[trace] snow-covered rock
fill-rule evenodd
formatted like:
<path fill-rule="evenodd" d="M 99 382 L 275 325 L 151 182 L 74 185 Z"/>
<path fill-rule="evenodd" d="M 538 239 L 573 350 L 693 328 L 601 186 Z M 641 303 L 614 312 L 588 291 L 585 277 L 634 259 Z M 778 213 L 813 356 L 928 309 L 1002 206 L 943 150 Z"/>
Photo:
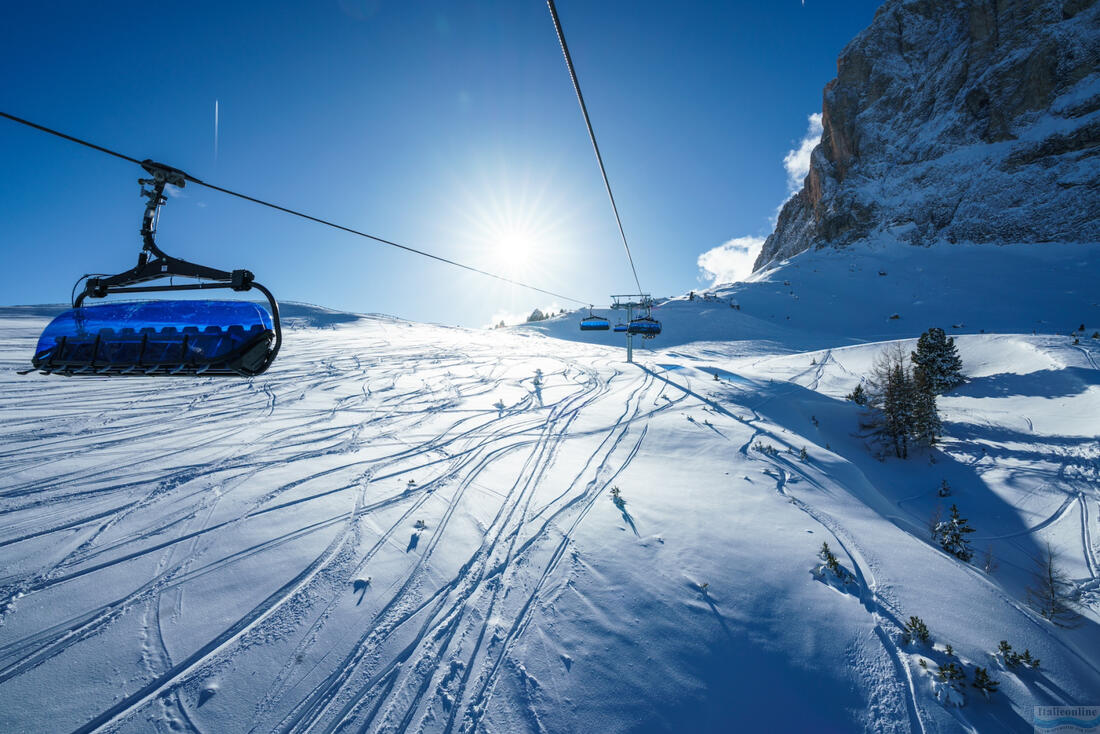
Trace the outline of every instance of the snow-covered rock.
<path fill-rule="evenodd" d="M 1100 242 L 1100 5 L 1093 0 L 888 0 L 869 25 L 840 54 L 837 77 L 824 90 L 822 140 L 814 151 L 804 187 L 783 206 L 774 232 L 767 240 L 754 268 L 817 246 L 843 246 L 881 232 L 917 246 L 941 239 L 951 242 Z"/>

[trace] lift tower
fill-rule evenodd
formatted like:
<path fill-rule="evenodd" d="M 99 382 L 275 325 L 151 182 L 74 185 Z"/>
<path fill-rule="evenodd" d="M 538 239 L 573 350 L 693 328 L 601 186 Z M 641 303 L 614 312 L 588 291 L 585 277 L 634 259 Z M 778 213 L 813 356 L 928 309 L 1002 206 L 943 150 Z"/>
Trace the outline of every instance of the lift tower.
<path fill-rule="evenodd" d="M 629 330 L 634 317 L 634 309 L 644 309 L 648 312 L 653 304 L 650 294 L 625 294 L 623 295 L 611 295 L 612 302 L 611 308 L 616 310 L 624 308 L 627 312 L 627 329 L 626 334 L 627 356 L 627 362 L 632 364 L 632 341 L 634 333 Z"/>

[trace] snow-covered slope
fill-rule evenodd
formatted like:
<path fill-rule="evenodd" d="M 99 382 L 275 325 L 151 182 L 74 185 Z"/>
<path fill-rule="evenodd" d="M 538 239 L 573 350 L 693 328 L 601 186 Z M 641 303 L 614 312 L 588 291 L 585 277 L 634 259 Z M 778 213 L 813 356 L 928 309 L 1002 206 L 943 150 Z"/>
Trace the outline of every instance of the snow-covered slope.
<path fill-rule="evenodd" d="M 658 350 L 690 342 L 735 341 L 741 349 L 796 350 L 801 351 L 863 342 L 915 337 L 930 326 L 940 326 L 950 334 L 1009 333 L 1070 333 L 1086 323 L 1089 334 L 1100 327 L 1100 291 L 1095 280 L 1100 268 L 1100 244 L 986 245 L 938 243 L 924 248 L 904 247 L 889 235 L 836 250 L 830 248 L 807 252 L 754 274 L 745 282 L 726 284 L 697 293 L 693 302 L 686 295 L 657 300 L 653 315 L 663 323 L 663 333 L 650 341 L 635 340 L 635 345 Z M 577 323 L 587 310 L 520 327 L 560 338 L 610 345 L 624 345 L 624 336 L 601 332 L 579 333 Z M 595 310 L 615 323 L 625 311 Z"/>
<path fill-rule="evenodd" d="M 757 268 L 812 247 L 840 246 L 888 233 L 909 244 L 936 242 L 1046 243 L 1100 240 L 1100 6 L 1093 0 L 887 0 L 877 12 L 872 24 L 849 43 L 839 57 L 837 76 L 824 90 L 822 141 L 814 151 L 804 186 L 782 209 L 774 232 L 766 241 L 756 263 Z"/>
<path fill-rule="evenodd" d="M 955 257 L 909 263 L 892 248 L 842 260 L 830 252 L 810 253 L 719 296 L 740 303 L 677 299 L 658 307 L 667 331 L 627 366 L 618 347 L 554 339 L 531 328 L 475 332 L 289 306 L 285 351 L 268 373 L 252 380 L 17 376 L 46 317 L 43 309 L 0 309 L 0 731 L 733 731 L 1030 731 L 1032 705 L 1092 703 L 1100 686 L 1098 597 L 1100 340 L 1065 336 L 1082 322 L 1100 329 L 1088 272 L 1095 272 L 1096 248 L 1046 250 L 1030 269 L 1028 249 L 999 250 L 1023 259 L 951 281 Z M 874 340 L 906 338 L 959 313 L 959 345 L 971 381 L 941 402 L 947 432 L 941 449 L 908 460 L 876 459 L 860 432 L 858 408 L 844 400 L 881 346 Z M 1085 616 L 1077 629 L 1057 630 L 1023 603 L 1032 557 L 1049 539 L 1082 592 Z M 926 518 L 940 502 L 956 502 L 1000 565 L 992 574 L 949 556 L 928 541 Z M 944 706 L 920 660 L 943 664 L 947 642 L 967 667 L 986 666 L 1002 686 L 989 702 L 969 688 L 965 708 Z M 1002 638 L 1042 658 L 1038 671 L 1006 671 L 991 655 Z M 899 627 L 912 614 L 925 619 L 937 646 L 902 645 Z M 847 585 L 813 573 L 825 541 L 852 577 Z M 1008 290 L 1036 271 L 1043 273 L 1046 300 Z M 942 283 L 944 303 L 913 303 L 913 291 Z M 570 319 L 538 325 L 579 337 Z M 944 501 L 935 492 L 945 478 L 954 492 Z"/>

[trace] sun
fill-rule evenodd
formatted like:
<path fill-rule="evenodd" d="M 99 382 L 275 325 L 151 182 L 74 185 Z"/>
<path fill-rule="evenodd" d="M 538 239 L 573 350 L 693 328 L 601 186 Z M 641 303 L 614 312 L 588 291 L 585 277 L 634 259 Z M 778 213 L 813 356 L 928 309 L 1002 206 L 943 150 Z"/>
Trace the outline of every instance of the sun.
<path fill-rule="evenodd" d="M 448 237 L 455 245 L 455 255 L 485 271 L 513 281 L 544 284 L 560 273 L 576 239 L 573 227 L 574 209 L 568 205 L 568 196 L 555 186 L 552 173 L 542 168 L 537 171 L 511 169 L 505 164 L 484 163 L 464 173 L 455 185 L 456 191 L 449 197 L 452 209 Z"/>
<path fill-rule="evenodd" d="M 523 227 L 510 226 L 492 234 L 492 258 L 495 264 L 502 270 L 511 274 L 521 274 L 528 271 L 538 248 L 537 235 Z"/>

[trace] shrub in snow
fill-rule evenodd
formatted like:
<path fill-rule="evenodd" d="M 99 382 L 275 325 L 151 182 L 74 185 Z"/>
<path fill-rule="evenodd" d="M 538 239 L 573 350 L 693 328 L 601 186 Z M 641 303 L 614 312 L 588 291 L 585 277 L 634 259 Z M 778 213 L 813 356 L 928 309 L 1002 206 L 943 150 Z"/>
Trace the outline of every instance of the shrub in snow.
<path fill-rule="evenodd" d="M 800 461 L 804 463 L 808 461 L 808 454 L 805 447 L 801 447 L 799 454 Z"/>
<path fill-rule="evenodd" d="M 949 657 L 955 657 L 954 653 L 953 646 L 949 644 L 945 644 L 945 654 Z"/>
<path fill-rule="evenodd" d="M 948 520 L 939 522 L 934 530 L 934 537 L 945 551 L 968 563 L 973 555 L 966 534 L 974 532 L 973 528 L 968 525 L 968 521 L 960 516 L 957 506 L 953 504 L 950 510 L 951 516 Z"/>
<path fill-rule="evenodd" d="M 1079 620 L 1079 616 L 1076 611 L 1073 597 L 1075 590 L 1065 573 L 1057 565 L 1057 555 L 1048 541 L 1040 551 L 1040 555 L 1035 560 L 1034 582 L 1027 590 L 1029 603 L 1034 610 L 1057 626 L 1069 628 L 1076 626 Z"/>
<path fill-rule="evenodd" d="M 624 510 L 626 502 L 621 496 L 621 490 L 617 486 L 611 487 L 610 493 L 614 504 L 622 511 Z"/>
<path fill-rule="evenodd" d="M 1100 331 L 1094 331 L 1092 335 L 1091 334 L 1091 338 L 1096 339 L 1100 339 Z"/>
<path fill-rule="evenodd" d="M 988 545 L 982 555 L 982 568 L 986 573 L 991 574 L 995 572 L 999 566 L 993 554 L 992 545 Z"/>
<path fill-rule="evenodd" d="M 988 698 L 990 694 L 996 692 L 999 686 L 999 681 L 993 680 L 989 675 L 986 669 L 981 667 L 976 667 L 974 671 L 974 679 L 971 684 L 975 688 L 979 689 Z"/>
<path fill-rule="evenodd" d="M 946 479 L 943 479 L 937 495 L 941 497 L 946 497 L 951 495 L 951 489 Z"/>
<path fill-rule="evenodd" d="M 961 384 L 964 380 L 961 372 L 962 363 L 956 349 L 953 337 L 947 337 L 942 329 L 933 326 L 922 334 L 918 341 L 916 351 L 912 352 L 911 358 L 917 372 L 924 374 L 934 393 L 941 394 Z"/>
<path fill-rule="evenodd" d="M 414 528 L 418 530 L 423 530 L 427 529 L 427 525 L 422 519 L 418 519 L 414 525 Z"/>
<path fill-rule="evenodd" d="M 937 530 L 941 522 L 943 513 L 942 506 L 937 504 L 933 509 L 930 514 L 927 525 L 930 535 L 930 537 L 934 542 L 937 538 Z"/>
<path fill-rule="evenodd" d="M 931 640 L 929 631 L 922 619 L 916 616 L 911 616 L 905 625 L 902 632 L 902 639 L 904 644 L 911 644 L 915 641 L 926 645 Z"/>

